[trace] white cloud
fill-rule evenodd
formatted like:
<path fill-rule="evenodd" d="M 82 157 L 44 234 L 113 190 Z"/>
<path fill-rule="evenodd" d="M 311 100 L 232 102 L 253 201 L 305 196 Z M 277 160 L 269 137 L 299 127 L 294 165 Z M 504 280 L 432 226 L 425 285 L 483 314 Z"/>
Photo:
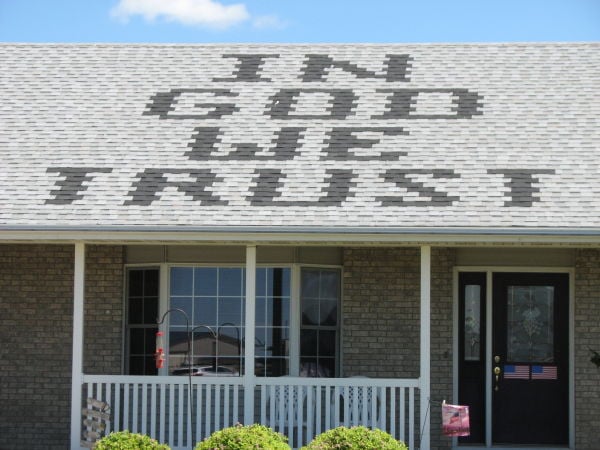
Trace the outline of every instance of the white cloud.
<path fill-rule="evenodd" d="M 111 15 L 126 22 L 131 16 L 139 15 L 150 21 L 162 18 L 168 21 L 180 22 L 185 25 L 197 25 L 218 28 L 226 28 L 250 19 L 250 15 L 243 3 L 225 5 L 215 0 L 121 0 L 111 11 Z"/>
<path fill-rule="evenodd" d="M 282 29 L 286 27 L 287 23 L 283 21 L 274 15 L 267 15 L 261 16 L 256 17 L 253 21 L 253 26 L 258 29 L 265 29 L 269 28 L 276 29 Z"/>

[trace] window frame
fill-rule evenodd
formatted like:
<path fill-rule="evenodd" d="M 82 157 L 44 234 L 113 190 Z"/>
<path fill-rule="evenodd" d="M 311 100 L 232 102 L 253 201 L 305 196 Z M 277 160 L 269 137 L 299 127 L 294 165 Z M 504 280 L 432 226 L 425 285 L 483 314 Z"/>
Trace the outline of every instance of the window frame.
<path fill-rule="evenodd" d="M 343 376 L 341 368 L 343 359 L 342 342 L 344 293 L 343 288 L 344 269 L 342 265 L 286 262 L 287 263 L 275 262 L 271 263 L 258 263 L 255 268 L 290 268 L 290 338 L 289 361 L 289 376 L 298 377 L 300 372 L 300 346 L 301 318 L 301 271 L 305 268 L 311 269 L 338 270 L 340 278 L 340 292 L 337 313 L 335 369 L 334 377 Z M 123 367 L 124 373 L 128 373 L 129 350 L 126 333 L 128 324 L 126 314 L 128 308 L 127 301 L 127 274 L 129 269 L 144 268 L 159 268 L 159 295 L 158 310 L 160 319 L 169 308 L 170 288 L 171 279 L 170 272 L 172 267 L 237 268 L 246 269 L 246 262 L 234 263 L 215 262 L 211 263 L 189 261 L 191 262 L 135 263 L 124 264 L 125 272 L 123 311 Z M 158 329 L 164 333 L 165 358 L 168 362 L 170 348 L 169 339 L 168 317 Z M 168 376 L 168 363 L 163 368 L 158 370 L 158 376 Z"/>

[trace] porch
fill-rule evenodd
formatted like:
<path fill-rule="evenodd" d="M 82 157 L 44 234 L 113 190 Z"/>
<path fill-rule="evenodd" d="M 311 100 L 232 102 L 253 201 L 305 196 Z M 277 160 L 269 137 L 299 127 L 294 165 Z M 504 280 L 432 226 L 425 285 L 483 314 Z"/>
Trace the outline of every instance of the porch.
<path fill-rule="evenodd" d="M 363 321 L 352 320 L 362 315 L 368 316 L 361 305 L 366 293 L 358 300 L 354 312 L 350 301 L 346 304 L 344 336 L 344 357 L 338 356 L 340 367 L 318 374 L 319 378 L 302 377 L 298 316 L 295 332 L 291 326 L 287 368 L 275 376 L 257 361 L 265 355 L 257 355 L 258 347 L 244 344 L 258 341 L 257 303 L 263 294 L 257 291 L 257 273 L 265 268 L 254 244 L 245 246 L 242 270 L 244 274 L 243 323 L 230 336 L 235 343 L 221 346 L 235 350 L 235 376 L 195 376 L 173 375 L 187 363 L 198 364 L 199 356 L 188 359 L 180 353 L 182 344 L 174 345 L 174 336 L 166 367 L 154 375 L 122 375 L 131 372 L 133 363 L 125 363 L 119 374 L 109 374 L 99 365 L 91 368 L 83 349 L 97 348 L 98 335 L 83 329 L 89 325 L 90 299 L 85 299 L 88 250 L 96 247 L 80 242 L 75 245 L 74 275 L 73 356 L 71 423 L 71 448 L 79 450 L 86 427 L 81 409 L 88 397 L 108 403 L 111 409 L 107 432 L 125 430 L 147 434 L 177 449 L 189 449 L 216 430 L 239 423 L 261 423 L 287 435 L 293 448 L 299 448 L 321 432 L 342 425 L 363 425 L 384 430 L 413 448 L 430 449 L 429 436 L 430 336 L 429 332 L 431 267 L 431 250 L 428 246 L 405 248 L 409 279 L 398 293 L 412 299 L 405 315 L 386 317 L 380 312 L 370 314 L 372 331 L 365 333 Z M 165 287 L 186 266 L 161 265 L 160 275 L 162 304 L 159 317 L 164 315 L 177 299 Z M 193 352 L 206 354 L 210 339 L 191 340 Z M 176 320 L 169 324 L 168 316 L 161 329 L 168 335 L 177 331 Z M 378 355 L 374 360 L 351 354 L 366 350 Z M 404 353 L 405 367 L 397 366 L 397 353 Z M 368 269 L 356 266 L 355 271 L 370 277 Z M 216 358 L 199 361 L 221 367 Z M 211 330 L 206 326 L 192 322 L 190 328 Z M 381 367 L 369 366 L 368 360 L 381 361 Z M 290 284 L 299 285 L 299 277 L 292 274 Z M 219 357 L 232 362 L 231 355 L 219 353 Z M 405 337 L 396 344 L 391 343 L 396 335 Z M 394 277 L 399 276 L 396 268 L 389 273 Z M 387 347 L 390 352 L 387 356 L 380 352 Z M 391 258 L 401 260 L 395 250 Z M 149 266 L 135 263 L 134 268 Z M 383 267 L 390 261 L 381 261 Z M 387 373 L 399 374 L 391 377 Z"/>

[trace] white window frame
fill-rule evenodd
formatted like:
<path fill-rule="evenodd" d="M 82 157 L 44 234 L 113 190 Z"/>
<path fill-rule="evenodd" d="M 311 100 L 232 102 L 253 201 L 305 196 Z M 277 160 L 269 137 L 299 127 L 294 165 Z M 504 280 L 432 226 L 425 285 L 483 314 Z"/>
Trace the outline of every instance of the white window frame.
<path fill-rule="evenodd" d="M 301 320 L 301 306 L 300 301 L 301 289 L 300 282 L 302 269 L 307 268 L 337 270 L 340 275 L 340 295 L 337 314 L 335 376 L 342 376 L 342 332 L 343 328 L 342 317 L 343 300 L 344 296 L 343 287 L 343 266 L 339 265 L 306 263 L 259 263 L 256 268 L 289 268 L 291 273 L 290 288 L 290 338 L 289 361 L 289 376 L 299 376 L 300 368 L 300 342 Z M 127 277 L 127 270 L 131 268 L 159 268 L 159 318 L 161 318 L 169 308 L 170 278 L 170 272 L 173 267 L 195 267 L 216 268 L 246 268 L 245 263 L 201 263 L 189 262 L 185 263 L 138 263 L 125 264 L 125 277 Z M 169 354 L 169 323 L 168 318 L 159 328 L 164 334 L 165 357 L 168 362 Z M 129 356 L 125 339 L 123 339 L 123 369 L 125 369 Z M 123 332 L 125 337 L 127 326 L 125 314 L 127 306 L 124 300 L 124 313 Z M 163 368 L 158 370 L 158 375 L 168 375 L 168 363 Z M 126 283 L 124 283 L 124 299 L 127 299 Z"/>

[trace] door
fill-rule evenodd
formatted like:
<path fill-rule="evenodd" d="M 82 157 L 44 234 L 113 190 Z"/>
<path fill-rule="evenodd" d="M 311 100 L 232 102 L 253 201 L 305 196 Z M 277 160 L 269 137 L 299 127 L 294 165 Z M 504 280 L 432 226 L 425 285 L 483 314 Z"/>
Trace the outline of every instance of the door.
<path fill-rule="evenodd" d="M 517 273 L 493 273 L 492 325 L 492 443 L 497 444 L 527 444 L 568 445 L 569 401 L 568 391 L 569 381 L 568 328 L 569 302 L 568 274 Z"/>

